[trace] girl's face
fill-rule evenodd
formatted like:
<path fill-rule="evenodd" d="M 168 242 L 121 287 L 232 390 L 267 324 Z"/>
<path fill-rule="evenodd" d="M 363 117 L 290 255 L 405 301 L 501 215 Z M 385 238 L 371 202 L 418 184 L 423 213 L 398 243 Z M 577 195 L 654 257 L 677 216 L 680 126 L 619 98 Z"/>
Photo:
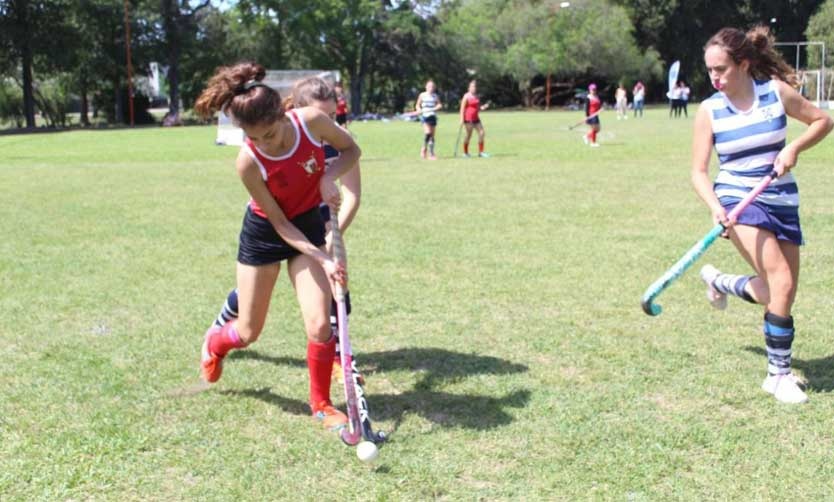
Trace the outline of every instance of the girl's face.
<path fill-rule="evenodd" d="M 261 150 L 270 150 L 279 143 L 280 139 L 281 125 L 281 121 L 278 120 L 273 123 L 264 123 L 253 125 L 241 125 L 241 127 L 248 138 Z"/>
<path fill-rule="evenodd" d="M 435 90 L 435 86 L 434 82 L 427 82 L 425 88 L 427 93 L 433 93 Z"/>
<path fill-rule="evenodd" d="M 474 83 L 470 83 L 468 88 L 468 92 L 472 94 L 476 94 L 477 90 L 477 86 L 476 83 L 472 82 Z"/>
<path fill-rule="evenodd" d="M 730 94 L 734 93 L 750 78 L 748 74 L 749 62 L 743 60 L 740 64 L 735 63 L 726 50 L 718 45 L 712 45 L 705 51 L 704 58 L 708 74 L 713 85 L 718 90 Z"/>

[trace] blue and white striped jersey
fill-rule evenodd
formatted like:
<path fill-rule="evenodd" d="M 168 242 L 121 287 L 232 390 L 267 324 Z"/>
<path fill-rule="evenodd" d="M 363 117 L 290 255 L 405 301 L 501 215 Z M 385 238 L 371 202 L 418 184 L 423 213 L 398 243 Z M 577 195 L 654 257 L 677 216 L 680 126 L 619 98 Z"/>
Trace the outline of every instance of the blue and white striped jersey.
<path fill-rule="evenodd" d="M 703 103 L 709 109 L 712 126 L 714 147 L 718 155 L 719 171 L 714 183 L 714 191 L 722 203 L 742 198 L 766 175 L 772 170 L 774 161 L 778 153 L 786 145 L 787 117 L 778 91 L 777 80 L 764 81 L 754 81 L 755 101 L 749 110 L 742 111 L 735 108 L 722 92 L 717 92 Z M 797 214 L 799 203 L 798 189 L 794 176 L 790 173 L 772 182 L 756 201 L 765 205 L 773 212 Z"/>

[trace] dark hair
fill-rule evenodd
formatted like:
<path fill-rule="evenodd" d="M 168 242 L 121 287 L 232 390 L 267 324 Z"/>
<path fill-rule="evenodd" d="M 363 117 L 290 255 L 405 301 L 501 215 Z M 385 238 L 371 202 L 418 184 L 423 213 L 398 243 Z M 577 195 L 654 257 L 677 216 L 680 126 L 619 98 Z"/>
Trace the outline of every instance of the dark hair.
<path fill-rule="evenodd" d="M 284 110 L 279 92 L 262 83 L 266 73 L 264 66 L 251 62 L 243 62 L 233 66 L 219 67 L 209 81 L 207 86 L 200 95 L 195 104 L 195 111 L 204 118 L 209 118 L 219 110 L 231 116 L 238 125 L 255 125 L 272 123 L 284 116 Z"/>
<path fill-rule="evenodd" d="M 798 86 L 798 79 L 795 71 L 775 48 L 775 41 L 766 26 L 757 26 L 746 32 L 735 28 L 724 28 L 711 37 L 705 45 L 704 50 L 714 45 L 723 48 L 737 65 L 746 60 L 750 63 L 749 70 L 752 77 L 759 79 L 766 79 L 776 78 L 794 86 Z"/>

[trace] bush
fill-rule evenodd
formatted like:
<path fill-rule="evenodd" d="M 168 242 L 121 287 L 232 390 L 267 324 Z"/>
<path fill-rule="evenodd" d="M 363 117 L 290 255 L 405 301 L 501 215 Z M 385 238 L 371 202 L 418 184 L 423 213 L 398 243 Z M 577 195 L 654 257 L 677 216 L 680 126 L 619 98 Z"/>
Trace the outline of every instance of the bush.
<path fill-rule="evenodd" d="M 71 83 L 69 75 L 57 75 L 41 82 L 37 85 L 34 92 L 36 104 L 46 122 L 48 127 L 65 127 L 69 124 L 67 117 L 72 100 L 70 93 Z"/>
<path fill-rule="evenodd" d="M 23 99 L 22 90 L 10 79 L 0 79 L 0 121 L 5 122 L 12 122 L 18 128 L 23 127 L 25 119 L 23 104 Z"/>

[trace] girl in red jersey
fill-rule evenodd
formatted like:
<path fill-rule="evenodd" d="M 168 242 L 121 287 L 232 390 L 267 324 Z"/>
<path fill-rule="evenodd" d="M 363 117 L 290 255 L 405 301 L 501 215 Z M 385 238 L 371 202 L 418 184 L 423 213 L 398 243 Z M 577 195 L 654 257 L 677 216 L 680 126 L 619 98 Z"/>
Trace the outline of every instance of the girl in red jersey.
<path fill-rule="evenodd" d="M 348 107 L 341 83 L 335 83 L 334 89 L 336 96 L 336 112 L 335 118 L 337 123 L 342 127 L 347 128 L 348 118 L 347 120 L 348 112 Z"/>
<path fill-rule="evenodd" d="M 597 94 L 597 84 L 591 83 L 588 89 L 588 94 L 586 100 L 585 110 L 586 116 L 586 123 L 589 127 L 589 131 L 583 138 L 584 142 L 593 147 L 598 147 L 599 145 L 596 141 L 597 134 L 600 130 L 600 125 L 599 114 L 602 109 L 602 102 L 600 98 Z"/>
<path fill-rule="evenodd" d="M 463 145 L 464 155 L 465 159 L 470 157 L 468 149 L 473 129 L 477 128 L 479 139 L 478 143 L 479 149 L 479 157 L 490 157 L 484 150 L 484 146 L 485 130 L 479 118 L 479 112 L 488 109 L 488 104 L 481 105 L 477 92 L 477 85 L 475 79 L 469 83 L 468 92 L 462 97 L 460 109 L 461 123 L 466 128 L 466 133 Z"/>
<path fill-rule="evenodd" d="M 223 359 L 230 350 L 244 347 L 256 341 L 263 328 L 272 292 L 280 270 L 280 261 L 287 261 L 287 269 L 299 303 L 307 336 L 307 360 L 310 378 L 310 403 L 314 417 L 331 429 L 343 427 L 347 420 L 344 414 L 333 407 L 330 398 L 331 375 L 335 346 L 329 323 L 331 281 L 346 282 L 346 271 L 324 251 L 325 229 L 318 207 L 322 200 L 337 208 L 340 197 L 335 181 L 358 163 L 360 150 L 349 135 L 325 114 L 312 107 L 298 108 L 285 113 L 278 92 L 262 83 L 265 73 L 263 66 L 251 63 L 242 63 L 231 67 L 218 68 L 194 106 L 200 116 L 209 117 L 219 110 L 226 112 L 244 131 L 247 137 L 236 161 L 236 169 L 251 197 L 243 222 L 239 243 L 237 273 L 238 319 L 219 327 L 213 326 L 206 334 L 201 355 L 201 375 L 208 382 L 216 382 L 221 376 Z M 341 154 L 325 173 L 323 140 Z"/>
<path fill-rule="evenodd" d="M 284 100 L 285 110 L 309 106 L 315 107 L 334 119 L 338 112 L 337 94 L 334 88 L 329 86 L 327 82 L 317 77 L 309 77 L 295 83 L 290 97 Z M 343 236 L 358 211 L 361 195 L 361 178 L 359 165 L 351 169 L 340 178 L 342 195 L 338 218 L 340 229 Z M 238 317 L 238 298 L 237 289 L 232 289 L 213 323 L 219 328 Z M 329 207 L 324 201 L 320 206 L 321 215 L 325 224 L 329 242 L 330 228 L 332 222 Z M 338 150 L 324 143 L 325 163 L 329 167 L 340 154 Z M 337 343 L 332 374 L 337 381 L 343 379 Z M 334 334 L 337 333 L 335 300 L 331 305 L 330 321 Z M 347 312 L 351 313 L 351 298 L 349 290 L 346 294 Z"/>

